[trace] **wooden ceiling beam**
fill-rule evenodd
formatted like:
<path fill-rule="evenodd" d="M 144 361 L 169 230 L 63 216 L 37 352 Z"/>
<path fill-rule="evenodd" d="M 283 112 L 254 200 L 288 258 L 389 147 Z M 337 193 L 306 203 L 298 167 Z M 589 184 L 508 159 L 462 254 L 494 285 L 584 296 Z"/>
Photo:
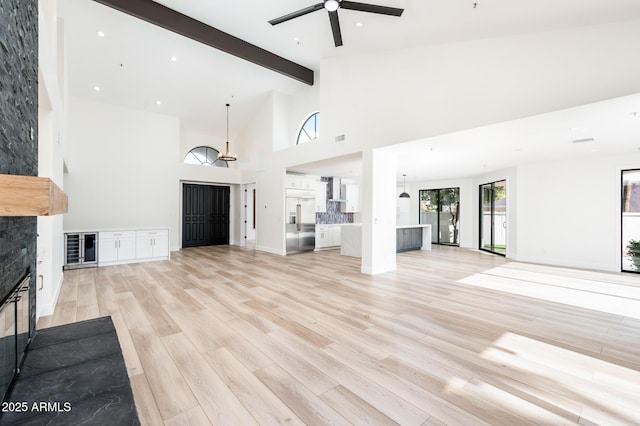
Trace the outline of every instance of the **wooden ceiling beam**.
<path fill-rule="evenodd" d="M 229 34 L 217 29 L 151 0 L 93 0 L 97 2 L 163 28 L 253 63 L 269 69 L 309 85 L 314 85 L 314 71 Z"/>

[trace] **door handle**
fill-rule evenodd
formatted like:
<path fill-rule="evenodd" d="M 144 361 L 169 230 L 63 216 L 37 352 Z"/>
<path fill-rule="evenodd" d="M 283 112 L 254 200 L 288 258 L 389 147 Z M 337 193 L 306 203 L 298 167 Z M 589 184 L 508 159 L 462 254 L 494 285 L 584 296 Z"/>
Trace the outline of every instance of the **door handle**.
<path fill-rule="evenodd" d="M 297 204 L 296 209 L 296 216 L 297 230 L 300 231 L 301 231 L 302 226 L 301 221 L 301 205 L 299 204 Z"/>

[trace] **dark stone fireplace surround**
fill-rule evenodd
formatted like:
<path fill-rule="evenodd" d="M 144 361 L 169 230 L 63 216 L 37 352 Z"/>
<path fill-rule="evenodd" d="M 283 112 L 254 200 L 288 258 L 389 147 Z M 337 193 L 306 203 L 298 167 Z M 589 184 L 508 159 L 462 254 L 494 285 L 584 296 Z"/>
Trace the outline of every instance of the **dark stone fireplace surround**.
<path fill-rule="evenodd" d="M 37 0 L 0 0 L 0 174 L 38 176 L 38 169 L 38 4 Z M 0 299 L 4 299 L 11 290 L 27 273 L 31 273 L 30 320 L 30 335 L 35 332 L 36 243 L 37 237 L 37 217 L 0 217 Z"/>

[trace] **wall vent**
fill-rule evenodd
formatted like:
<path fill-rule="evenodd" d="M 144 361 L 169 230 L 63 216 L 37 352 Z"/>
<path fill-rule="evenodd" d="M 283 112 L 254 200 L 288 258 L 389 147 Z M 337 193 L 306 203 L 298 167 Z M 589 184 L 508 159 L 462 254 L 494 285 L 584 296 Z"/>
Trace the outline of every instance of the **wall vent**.
<path fill-rule="evenodd" d="M 345 136 L 346 135 L 342 134 L 335 137 L 335 142 L 340 142 L 345 140 Z"/>
<path fill-rule="evenodd" d="M 576 144 L 581 143 L 593 142 L 595 140 L 592 138 L 585 138 L 583 139 L 577 139 L 572 141 L 572 143 Z"/>

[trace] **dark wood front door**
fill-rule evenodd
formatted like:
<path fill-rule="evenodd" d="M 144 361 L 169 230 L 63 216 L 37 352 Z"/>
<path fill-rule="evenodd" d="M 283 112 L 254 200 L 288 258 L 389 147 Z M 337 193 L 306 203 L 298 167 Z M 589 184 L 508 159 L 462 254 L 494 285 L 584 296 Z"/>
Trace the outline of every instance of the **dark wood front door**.
<path fill-rule="evenodd" d="M 229 244 L 230 187 L 190 184 L 183 184 L 183 247 L 191 247 L 213 245 L 224 245 Z"/>

